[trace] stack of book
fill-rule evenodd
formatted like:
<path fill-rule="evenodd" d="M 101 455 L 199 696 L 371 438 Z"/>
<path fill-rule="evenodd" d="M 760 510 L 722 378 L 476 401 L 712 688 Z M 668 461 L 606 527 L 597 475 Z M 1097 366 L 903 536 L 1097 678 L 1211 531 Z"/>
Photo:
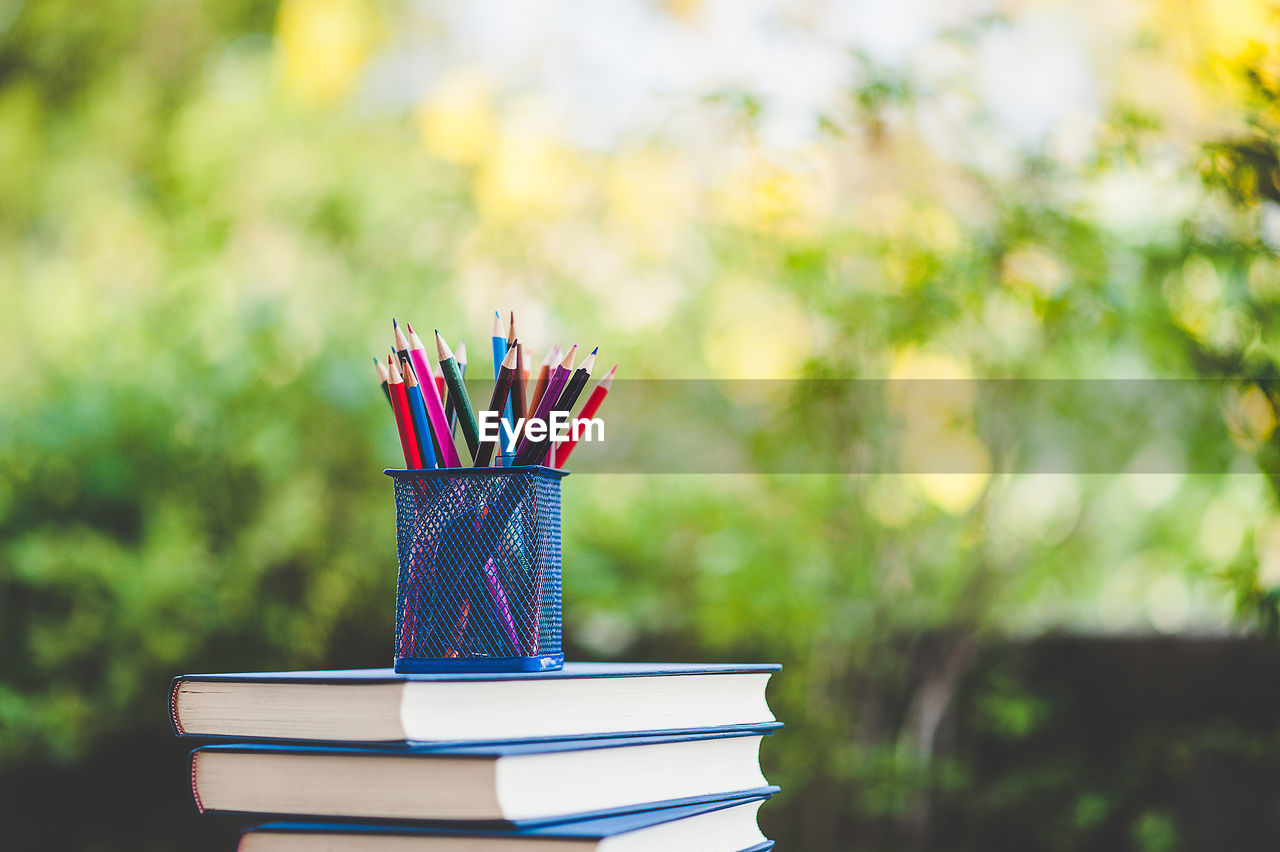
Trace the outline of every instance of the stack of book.
<path fill-rule="evenodd" d="M 175 678 L 169 698 L 173 723 L 178 735 L 235 741 L 200 747 L 191 754 L 190 780 L 200 812 L 269 815 L 290 819 L 253 828 L 241 836 L 241 852 L 290 852 L 305 849 L 416 852 L 531 850 L 535 852 L 673 850 L 741 852 L 772 848 L 756 824 L 759 805 L 779 789 L 766 782 L 758 762 L 760 741 L 779 727 L 765 700 L 765 686 L 776 665 L 617 664 L 567 663 L 561 671 L 526 674 L 397 674 L 390 669 L 197 675 Z"/>

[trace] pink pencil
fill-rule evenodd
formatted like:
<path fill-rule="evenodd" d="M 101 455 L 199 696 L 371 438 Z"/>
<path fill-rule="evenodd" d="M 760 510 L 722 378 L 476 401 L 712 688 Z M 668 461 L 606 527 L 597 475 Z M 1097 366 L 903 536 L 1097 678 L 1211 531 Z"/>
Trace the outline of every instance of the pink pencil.
<path fill-rule="evenodd" d="M 432 377 L 431 367 L 422 343 L 410 324 L 405 323 L 408 330 L 409 356 L 412 364 L 418 376 L 431 428 L 436 437 L 442 454 L 441 467 L 456 468 L 462 465 L 449 429 L 442 402 L 435 382 L 422 377 Z"/>

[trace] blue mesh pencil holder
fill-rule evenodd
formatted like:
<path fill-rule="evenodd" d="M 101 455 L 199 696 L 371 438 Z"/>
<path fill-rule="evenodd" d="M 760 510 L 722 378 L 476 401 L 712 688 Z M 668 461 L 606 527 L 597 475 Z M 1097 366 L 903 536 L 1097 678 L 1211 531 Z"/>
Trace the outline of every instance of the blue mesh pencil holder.
<path fill-rule="evenodd" d="M 542 671 L 562 668 L 561 601 L 560 479 L 568 472 L 539 466 L 516 466 L 425 470 L 386 470 L 394 481 L 399 569 L 397 589 L 395 671 L 402 672 L 476 671 L 481 672 Z"/>

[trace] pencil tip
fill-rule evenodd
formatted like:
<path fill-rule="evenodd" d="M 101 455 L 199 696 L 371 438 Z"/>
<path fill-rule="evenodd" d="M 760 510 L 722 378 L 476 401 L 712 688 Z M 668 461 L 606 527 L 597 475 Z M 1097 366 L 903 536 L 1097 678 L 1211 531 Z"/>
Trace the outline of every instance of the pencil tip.
<path fill-rule="evenodd" d="M 590 354 L 594 355 L 598 353 L 598 346 L 594 348 Z"/>
<path fill-rule="evenodd" d="M 406 327 L 408 331 L 410 334 L 414 334 L 414 332 L 411 324 L 412 323 L 407 321 L 406 323 Z"/>
<path fill-rule="evenodd" d="M 398 328 L 398 324 L 396 320 L 397 319 L 393 317 L 393 327 Z"/>

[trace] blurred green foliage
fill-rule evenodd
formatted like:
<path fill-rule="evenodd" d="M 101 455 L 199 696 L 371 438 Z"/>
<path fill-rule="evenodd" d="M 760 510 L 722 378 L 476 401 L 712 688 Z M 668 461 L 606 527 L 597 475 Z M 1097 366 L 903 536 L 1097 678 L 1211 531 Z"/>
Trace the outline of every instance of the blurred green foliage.
<path fill-rule="evenodd" d="M 658 142 L 639 152 L 551 152 L 569 208 L 502 190 L 501 170 L 427 152 L 411 116 L 291 95 L 272 4 L 114 1 L 88 5 L 45 1 L 0 9 L 0 470 L 0 772 L 77 763 L 113 737 L 166 736 L 163 701 L 168 678 L 183 671 L 385 664 L 390 656 L 395 562 L 391 492 L 379 469 L 396 462 L 396 439 L 367 361 L 386 346 L 392 312 L 481 340 L 494 304 L 534 312 L 548 340 L 593 335 L 626 376 L 713 375 L 743 338 L 757 348 L 774 328 L 807 342 L 783 363 L 805 377 L 1246 377 L 1260 380 L 1262 409 L 1246 380 L 1227 385 L 1221 409 L 1234 439 L 1179 423 L 1169 445 L 1137 450 L 1176 460 L 1213 454 L 1280 475 L 1274 415 L 1280 263 L 1263 235 L 1277 180 L 1276 89 L 1265 52 L 1244 57 L 1243 135 L 1199 140 L 1167 183 L 1193 200 L 1116 223 L 1104 193 L 1182 143 L 1160 117 L 1120 103 L 1084 165 L 1029 154 L 1001 175 L 924 159 L 895 111 L 926 94 L 891 74 L 871 73 L 827 126 L 832 161 L 872 158 L 892 174 L 892 191 L 865 218 L 811 213 L 803 177 L 763 166 L 725 215 L 705 206 L 641 240 L 605 188 L 674 156 Z M 1234 618 L 1275 629 L 1276 593 L 1277 517 L 1263 483 L 1252 475 L 1017 477 L 973 435 L 980 413 L 965 399 L 951 400 L 954 430 L 922 439 L 952 441 L 990 473 L 956 476 L 580 476 L 565 488 L 565 631 L 573 656 L 782 660 L 769 700 L 789 728 L 765 746 L 766 774 L 792 794 L 765 811 L 766 825 L 799 848 L 820 848 L 859 826 L 890 845 L 920 838 L 933 804 L 964 796 L 979 762 L 957 750 L 948 714 L 986 639 L 1056 630 L 1223 630 Z M 1125 794 L 1078 789 L 1054 806 L 1075 841 L 1118 830 L 1140 849 L 1178 849 L 1178 816 L 1158 806 L 1137 813 L 1116 803 Z M 1042 695 L 997 676 L 971 702 L 979 727 L 1016 742 L 1037 735 L 1055 714 Z M 837 400 L 799 398 L 759 428 L 767 436 L 821 424 L 836 436 L 899 430 L 892 398 L 876 411 L 850 411 Z M 1055 762 L 984 792 L 991 813 L 1073 785 L 1072 765 Z M 597 273 L 616 266 L 666 308 L 645 321 Z M 746 439 L 748 455 L 829 454 L 831 446 Z M 707 107 L 735 110 L 745 139 L 762 104 L 747 95 L 709 99 Z M 1099 435 L 1125 427 L 1097 412 Z"/>

